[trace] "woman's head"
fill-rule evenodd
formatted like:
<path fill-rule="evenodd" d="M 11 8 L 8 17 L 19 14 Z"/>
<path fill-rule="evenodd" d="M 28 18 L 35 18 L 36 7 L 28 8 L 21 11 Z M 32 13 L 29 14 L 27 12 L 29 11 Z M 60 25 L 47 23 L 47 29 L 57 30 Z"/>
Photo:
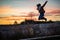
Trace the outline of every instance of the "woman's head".
<path fill-rule="evenodd" d="M 41 6 L 40 2 L 38 5 L 37 3 L 37 7 Z"/>

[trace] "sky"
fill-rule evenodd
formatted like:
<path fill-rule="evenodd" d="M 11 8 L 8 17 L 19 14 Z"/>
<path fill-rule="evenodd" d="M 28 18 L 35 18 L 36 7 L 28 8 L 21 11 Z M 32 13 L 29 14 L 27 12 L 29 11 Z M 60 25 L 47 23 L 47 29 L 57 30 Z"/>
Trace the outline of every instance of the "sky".
<path fill-rule="evenodd" d="M 39 14 L 38 11 L 36 10 L 36 5 L 39 3 L 40 3 L 42 6 L 46 0 L 0 0 L 0 25 L 2 23 L 2 24 L 5 24 L 6 23 L 7 24 L 8 23 L 8 25 L 12 18 L 12 22 L 14 22 L 15 19 L 17 19 L 18 20 L 18 23 L 21 19 L 18 18 L 22 18 L 22 20 L 25 19 L 26 16 L 28 16 L 29 17 L 30 15 L 28 14 L 33 13 L 33 16 L 38 16 Z M 60 5 L 59 4 L 60 4 L 60 0 L 48 0 L 48 2 L 44 8 L 46 12 L 45 15 L 48 15 L 49 16 L 49 15 L 52 16 L 54 19 L 55 15 L 58 15 L 59 17 L 57 17 L 58 19 L 57 21 L 60 20 L 59 18 L 60 17 Z M 7 19 L 10 19 L 9 22 L 7 22 Z M 49 17 L 47 17 L 49 19 Z M 2 22 L 2 20 L 4 21 Z M 35 15 L 36 14 L 36 15 Z M 22 17 L 23 17 L 23 18 Z M 34 19 L 34 18 L 33 18 Z M 4 19 L 4 20 L 3 19 Z M 56 20 L 56 19 L 55 19 Z"/>

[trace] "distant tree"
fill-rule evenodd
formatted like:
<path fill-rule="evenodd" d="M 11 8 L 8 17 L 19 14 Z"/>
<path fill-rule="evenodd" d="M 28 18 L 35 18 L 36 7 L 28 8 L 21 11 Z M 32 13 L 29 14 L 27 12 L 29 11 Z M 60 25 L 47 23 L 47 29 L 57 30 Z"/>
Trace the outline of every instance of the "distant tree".
<path fill-rule="evenodd" d="M 15 21 L 14 24 L 17 24 L 17 21 Z"/>
<path fill-rule="evenodd" d="M 31 21 L 33 16 L 34 16 L 33 12 L 31 12 L 28 14 L 31 18 Z"/>
<path fill-rule="evenodd" d="M 49 22 L 54 22 L 51 20 L 49 20 Z"/>

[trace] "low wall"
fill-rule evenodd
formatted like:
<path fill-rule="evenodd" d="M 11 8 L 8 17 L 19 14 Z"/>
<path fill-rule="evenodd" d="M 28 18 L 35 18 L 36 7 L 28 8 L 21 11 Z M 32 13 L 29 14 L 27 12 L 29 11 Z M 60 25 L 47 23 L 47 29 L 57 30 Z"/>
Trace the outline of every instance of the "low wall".
<path fill-rule="evenodd" d="M 20 36 L 18 37 L 23 36 L 41 36 L 54 35 L 60 35 L 60 27 L 59 23 L 43 23 L 45 24 L 41 23 L 43 24 L 32 24 L 20 25 L 0 25 L 0 35 L 4 37 L 5 38 L 9 37 L 12 38 L 10 37 Z"/>

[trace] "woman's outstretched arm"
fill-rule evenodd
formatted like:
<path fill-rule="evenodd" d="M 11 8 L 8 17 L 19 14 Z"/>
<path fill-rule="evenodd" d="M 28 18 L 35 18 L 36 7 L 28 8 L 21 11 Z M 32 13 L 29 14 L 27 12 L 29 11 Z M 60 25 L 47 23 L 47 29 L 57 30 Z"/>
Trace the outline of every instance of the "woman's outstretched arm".
<path fill-rule="evenodd" d="M 49 1 L 46 1 L 43 5 L 42 7 L 44 7 L 47 3 Z"/>

